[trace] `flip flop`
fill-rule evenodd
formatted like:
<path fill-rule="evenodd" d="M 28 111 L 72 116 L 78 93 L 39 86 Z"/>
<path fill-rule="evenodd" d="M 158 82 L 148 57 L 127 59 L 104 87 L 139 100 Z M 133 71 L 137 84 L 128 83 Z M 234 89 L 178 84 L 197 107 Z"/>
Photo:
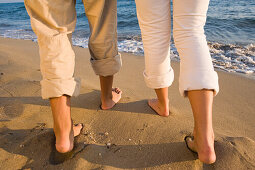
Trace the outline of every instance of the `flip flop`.
<path fill-rule="evenodd" d="M 186 135 L 188 136 L 185 136 L 184 140 L 187 148 L 193 153 L 196 154 L 198 154 L 195 150 L 191 149 L 188 144 L 188 139 L 194 140 L 194 136 Z"/>
<path fill-rule="evenodd" d="M 74 146 L 72 150 L 68 152 L 64 153 L 58 152 L 56 149 L 55 142 L 56 144 L 56 136 L 54 139 L 54 144 L 52 148 L 52 152 L 50 156 L 50 163 L 55 165 L 60 164 L 64 162 L 69 159 L 71 159 L 79 152 L 76 152 L 77 149 L 75 140 L 72 142 L 74 142 Z M 82 127 L 81 130 L 81 132 L 84 127 L 85 126 L 81 123 Z M 72 123 L 71 124 L 73 128 L 73 121 L 71 120 Z M 74 137 L 74 138 L 78 137 L 80 134 Z M 75 124 L 76 127 L 79 124 Z"/>

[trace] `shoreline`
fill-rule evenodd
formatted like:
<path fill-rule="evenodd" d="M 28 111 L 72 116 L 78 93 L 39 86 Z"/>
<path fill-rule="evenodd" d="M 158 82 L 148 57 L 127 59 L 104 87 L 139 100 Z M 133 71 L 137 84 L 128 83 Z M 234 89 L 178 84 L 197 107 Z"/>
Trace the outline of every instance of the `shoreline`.
<path fill-rule="evenodd" d="M 42 100 L 40 94 L 40 82 L 41 78 L 39 62 L 38 44 L 29 40 L 18 40 L 6 38 L 0 38 L 0 74 L 0 95 L 0 169 L 75 169 L 85 168 L 90 169 L 168 169 L 253 169 L 255 165 L 255 129 L 254 125 L 255 117 L 255 80 L 242 76 L 221 71 L 217 71 L 219 76 L 220 86 L 220 93 L 214 98 L 213 120 L 215 135 L 215 145 L 217 160 L 214 165 L 204 165 L 186 148 L 183 138 L 188 134 L 192 133 L 193 121 L 191 109 L 187 98 L 181 97 L 178 90 L 179 62 L 172 62 L 172 66 L 175 71 L 175 79 L 169 90 L 171 116 L 165 118 L 157 115 L 147 106 L 147 99 L 155 97 L 154 91 L 146 87 L 143 78 L 144 58 L 128 53 L 122 53 L 123 65 L 120 71 L 115 77 L 114 86 L 120 87 L 123 91 L 122 100 L 111 110 L 100 110 L 100 89 L 98 77 L 94 74 L 89 61 L 89 50 L 75 46 L 76 62 L 75 75 L 82 80 L 80 96 L 72 98 L 72 117 L 75 123 L 84 123 L 85 127 L 77 140 L 78 151 L 75 157 L 60 165 L 52 165 L 49 161 L 53 144 L 52 119 L 48 100 Z"/>
<path fill-rule="evenodd" d="M 220 65 L 225 62 L 228 62 L 229 64 L 229 61 L 222 61 L 218 60 L 220 61 L 215 61 L 217 64 L 222 63 L 219 65 L 214 66 L 214 69 L 218 71 L 222 71 L 224 72 L 243 76 L 247 78 L 254 79 L 255 81 L 255 71 L 252 73 L 243 73 L 246 71 L 241 69 L 242 72 L 241 72 L 237 70 L 233 71 L 234 70 L 230 70 L 227 68 L 218 68 L 223 66 Z M 176 55 L 176 49 L 174 45 L 174 43 L 172 43 L 171 46 L 172 51 L 171 52 L 171 62 L 181 62 L 178 60 L 180 60 L 178 55 Z M 121 51 L 124 49 L 120 49 L 119 52 L 143 57 L 144 54 L 136 52 L 131 52 Z M 8 38 L 0 36 L 0 38 L 7 39 L 20 40 L 31 41 L 37 43 L 37 41 L 29 39 L 10 38 Z M 213 44 L 217 45 L 230 46 L 234 44 L 226 44 L 215 42 L 208 42 L 209 47 L 210 46 Z M 214 61 L 213 55 L 217 55 L 216 56 L 220 54 L 219 49 L 210 49 L 215 52 L 211 52 L 212 58 Z M 72 45 L 75 47 L 83 48 L 85 49 L 89 49 L 86 47 L 82 47 L 84 46 L 80 45 L 76 44 L 78 45 Z M 254 46 L 255 45 L 249 44 L 250 45 Z M 234 67 L 235 67 L 235 65 L 231 66 Z M 238 46 L 240 45 L 235 45 Z M 136 47 L 139 48 L 141 47 Z M 248 46 L 247 44 L 246 46 Z M 231 62 L 233 62 L 232 60 Z"/>

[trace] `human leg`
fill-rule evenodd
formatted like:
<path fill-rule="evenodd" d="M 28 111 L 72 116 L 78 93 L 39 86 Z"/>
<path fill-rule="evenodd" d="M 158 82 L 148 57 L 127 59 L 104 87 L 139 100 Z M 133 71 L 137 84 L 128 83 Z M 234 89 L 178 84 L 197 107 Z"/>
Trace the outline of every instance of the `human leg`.
<path fill-rule="evenodd" d="M 188 91 L 188 97 L 190 101 L 192 107 L 194 119 L 194 131 L 193 129 L 194 140 L 190 140 L 187 145 L 192 149 L 196 151 L 197 151 L 199 158 L 202 162 L 209 164 L 214 163 L 216 159 L 216 157 L 214 149 L 214 133 L 212 123 L 212 111 L 213 95 L 213 91 L 211 90 L 196 90 L 192 91 Z"/>
<path fill-rule="evenodd" d="M 40 55 L 40 63 L 41 73 L 43 78 L 41 82 L 42 92 L 42 98 L 46 99 L 50 99 L 54 123 L 54 130 L 56 138 L 56 149 L 60 152 L 70 151 L 73 146 L 73 133 L 71 125 L 70 104 L 70 97 L 66 96 L 77 96 L 79 93 L 79 82 L 73 77 L 74 71 L 74 53 L 72 49 L 71 34 L 74 30 L 76 21 L 75 2 L 71 0 L 70 1 L 52 0 L 43 1 L 35 0 L 25 0 L 24 2 L 31 21 L 31 25 L 36 35 L 37 35 Z M 81 128 L 80 125 L 73 129 L 75 133 L 79 132 Z"/>
<path fill-rule="evenodd" d="M 112 88 L 113 80 L 113 76 L 109 76 L 105 77 L 103 76 L 99 76 L 100 80 L 101 90 L 101 100 L 102 104 L 101 105 L 101 109 L 105 110 L 110 109 L 118 102 L 121 98 L 122 91 L 118 88 Z"/>
<path fill-rule="evenodd" d="M 187 96 L 186 92 L 192 90 L 213 89 L 215 95 L 219 92 L 218 82 L 218 78 L 217 74 L 214 70 L 209 50 L 204 32 L 204 27 L 206 20 L 206 15 L 209 3 L 209 0 L 173 0 L 173 34 L 175 45 L 179 54 L 181 60 L 180 65 L 179 89 L 182 96 Z"/>
<path fill-rule="evenodd" d="M 110 109 L 120 100 L 122 91 L 118 88 L 112 88 L 114 74 L 115 74 L 120 70 L 121 66 L 121 58 L 117 48 L 117 0 L 100 0 L 96 1 L 92 0 L 83 0 L 85 8 L 86 15 L 88 19 L 90 25 L 90 29 L 91 33 L 89 41 L 89 48 L 91 56 L 91 63 L 94 70 L 95 74 L 99 76 L 101 88 L 101 103 L 102 101 L 101 109 Z"/>
<path fill-rule="evenodd" d="M 189 98 L 193 112 L 194 120 L 194 140 L 192 139 L 187 140 L 187 143 L 190 148 L 198 152 L 199 159 L 203 162 L 209 164 L 215 162 L 216 158 L 214 147 L 214 135 L 212 123 L 212 110 L 213 96 L 216 95 L 219 89 L 217 73 L 214 71 L 211 58 L 204 33 L 204 27 L 206 19 L 206 14 L 209 3 L 209 0 L 173 0 L 173 32 L 175 44 L 181 59 L 180 69 L 179 88 L 181 95 L 186 96 Z"/>
<path fill-rule="evenodd" d="M 171 26 L 170 19 L 171 21 L 170 12 L 170 0 L 160 0 L 156 2 L 156 4 L 154 0 L 136 0 L 137 13 L 139 24 L 141 30 L 144 49 L 145 57 L 145 64 L 144 77 L 146 85 L 151 88 L 155 89 L 158 98 L 156 99 L 149 100 L 148 103 L 159 115 L 164 116 L 169 115 L 168 88 L 172 84 L 174 76 L 173 71 L 170 65 L 170 35 L 171 31 L 170 24 Z"/>
<path fill-rule="evenodd" d="M 156 89 L 155 90 L 157 96 L 157 99 L 152 99 L 148 100 L 148 103 L 150 107 L 154 110 L 161 116 L 165 116 L 165 117 L 169 116 L 169 106 L 168 91 L 168 87 L 164 88 Z"/>
<path fill-rule="evenodd" d="M 70 101 L 70 96 L 63 95 L 63 96 L 50 99 L 50 102 L 52 110 L 52 114 L 54 123 L 54 127 L 53 127 L 56 138 L 56 148 L 58 152 L 64 153 L 72 150 L 73 148 L 74 137 L 80 134 L 80 132 L 82 128 L 82 124 L 79 124 L 72 127 L 71 116 L 71 111 L 70 113 L 71 108 Z"/>

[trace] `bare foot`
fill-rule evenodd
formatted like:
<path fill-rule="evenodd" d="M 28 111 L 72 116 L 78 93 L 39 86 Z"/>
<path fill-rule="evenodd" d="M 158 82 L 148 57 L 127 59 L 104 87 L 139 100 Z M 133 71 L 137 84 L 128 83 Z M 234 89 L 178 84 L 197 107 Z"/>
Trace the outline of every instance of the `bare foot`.
<path fill-rule="evenodd" d="M 80 134 L 81 130 L 83 127 L 84 126 L 80 123 L 81 124 L 73 125 L 73 127 L 69 133 L 66 127 L 61 133 L 60 131 L 62 130 L 54 128 L 54 130 L 56 138 L 56 142 L 55 147 L 56 145 L 56 150 L 61 153 L 64 153 L 69 152 L 73 149 L 74 145 L 74 137 L 78 136 Z"/>
<path fill-rule="evenodd" d="M 102 110 L 106 110 L 111 109 L 114 105 L 115 107 L 116 102 L 117 104 L 121 98 L 122 91 L 118 88 L 112 88 L 112 96 L 109 98 L 105 100 L 102 100 L 101 110 L 102 108 Z"/>
<path fill-rule="evenodd" d="M 78 136 L 80 134 L 83 127 L 83 124 L 81 123 L 74 125 L 73 126 L 74 137 Z"/>
<path fill-rule="evenodd" d="M 199 160 L 203 162 L 203 163 L 210 164 L 214 163 L 216 160 L 216 156 L 214 148 L 214 136 L 211 138 L 206 140 L 201 139 L 198 143 L 195 136 L 193 140 L 191 137 L 188 137 L 186 140 L 188 146 L 193 152 L 197 152 Z"/>
<path fill-rule="evenodd" d="M 150 99 L 149 101 L 148 99 L 148 104 L 158 115 L 166 117 L 169 116 L 169 104 L 163 105 L 159 103 L 158 99 Z"/>

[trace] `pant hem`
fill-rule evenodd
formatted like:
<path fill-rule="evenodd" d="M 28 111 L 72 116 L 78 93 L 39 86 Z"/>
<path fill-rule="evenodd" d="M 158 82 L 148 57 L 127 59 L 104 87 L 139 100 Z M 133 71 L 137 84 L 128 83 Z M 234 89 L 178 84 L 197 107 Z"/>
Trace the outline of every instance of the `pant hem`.
<path fill-rule="evenodd" d="M 187 97 L 187 92 L 193 90 L 201 90 L 206 89 L 215 91 L 214 92 L 214 96 L 216 96 L 217 95 L 219 91 L 218 78 L 217 72 L 210 70 L 203 71 L 199 70 L 201 71 L 194 71 L 184 75 L 180 75 L 179 84 L 179 89 L 181 96 L 186 97 Z"/>
<path fill-rule="evenodd" d="M 73 79 L 63 80 L 58 79 L 50 80 L 45 79 L 41 81 L 42 90 L 41 88 L 42 98 L 44 99 L 48 99 L 58 97 L 65 95 L 72 96 L 78 96 L 80 91 L 80 84 L 81 86 L 80 79 L 78 78 L 71 78 Z"/>
<path fill-rule="evenodd" d="M 92 65 L 92 67 L 96 75 L 105 76 L 110 76 L 116 74 L 120 69 L 122 65 L 121 55 L 119 52 L 117 55 L 112 58 L 107 58 L 98 60 L 92 59 L 90 61 Z"/>
<path fill-rule="evenodd" d="M 174 72 L 172 68 L 167 72 L 168 73 L 158 76 L 148 76 L 145 71 L 143 73 L 145 82 L 147 86 L 148 87 L 154 89 L 164 88 L 167 87 L 171 86 L 172 83 L 174 79 Z"/>

